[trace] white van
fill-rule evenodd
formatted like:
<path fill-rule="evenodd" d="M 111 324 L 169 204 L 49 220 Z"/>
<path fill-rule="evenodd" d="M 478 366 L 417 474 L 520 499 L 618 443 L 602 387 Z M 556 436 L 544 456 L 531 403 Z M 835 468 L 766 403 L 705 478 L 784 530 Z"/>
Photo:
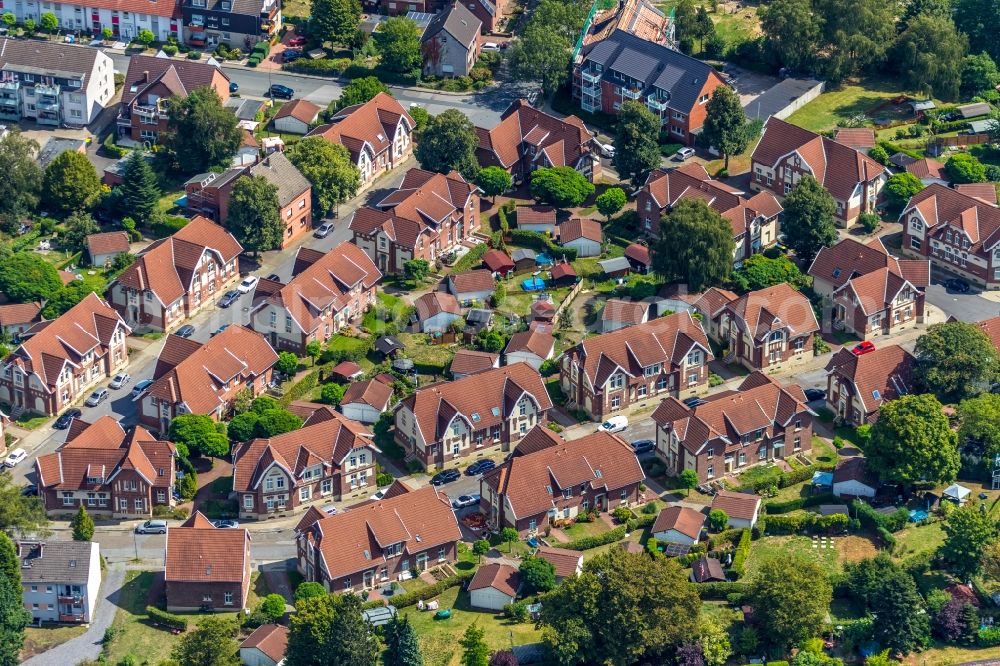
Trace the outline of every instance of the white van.
<path fill-rule="evenodd" d="M 618 433 L 624 431 L 628 426 L 628 420 L 626 416 L 614 416 L 607 420 L 598 427 L 598 431 L 602 431 L 612 433 Z"/>

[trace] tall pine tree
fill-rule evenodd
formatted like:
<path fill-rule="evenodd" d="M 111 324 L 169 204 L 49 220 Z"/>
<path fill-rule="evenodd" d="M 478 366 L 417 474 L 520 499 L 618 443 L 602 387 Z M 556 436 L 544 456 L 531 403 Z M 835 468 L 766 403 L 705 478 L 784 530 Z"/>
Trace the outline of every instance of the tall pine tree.
<path fill-rule="evenodd" d="M 386 650 L 383 656 L 384 666 L 424 666 L 424 660 L 421 653 L 416 633 L 405 616 L 401 619 L 394 619 L 386 626 L 385 635 Z"/>
<path fill-rule="evenodd" d="M 126 160 L 122 171 L 121 200 L 122 214 L 130 217 L 140 223 L 147 223 L 151 215 L 156 208 L 160 196 L 160 192 L 155 174 L 148 162 L 138 151 L 133 151 Z"/>

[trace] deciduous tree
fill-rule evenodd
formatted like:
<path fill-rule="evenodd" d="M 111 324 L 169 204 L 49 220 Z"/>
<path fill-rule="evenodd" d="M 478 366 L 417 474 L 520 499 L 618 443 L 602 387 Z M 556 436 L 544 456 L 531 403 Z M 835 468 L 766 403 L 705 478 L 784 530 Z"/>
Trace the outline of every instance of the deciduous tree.
<path fill-rule="evenodd" d="M 238 632 L 238 625 L 233 619 L 219 617 L 207 617 L 199 621 L 197 629 L 184 635 L 172 652 L 172 656 L 180 666 L 239 666 L 240 661 L 238 657 L 239 645 L 235 639 Z"/>
<path fill-rule="evenodd" d="M 682 486 L 686 491 L 686 496 L 689 496 L 690 490 L 697 487 L 699 483 L 698 473 L 690 469 L 684 469 L 679 478 Z"/>
<path fill-rule="evenodd" d="M 871 610 L 878 620 L 873 623 L 874 637 L 880 645 L 905 654 L 926 646 L 930 637 L 930 624 L 923 600 L 911 575 L 903 570 L 895 567 L 880 578 L 873 597 Z"/>
<path fill-rule="evenodd" d="M 667 655 L 679 646 L 694 639 L 698 632 L 700 604 L 697 594 L 687 581 L 687 576 L 675 559 L 656 559 L 615 548 L 586 561 L 581 575 L 569 578 L 549 594 L 541 612 L 543 639 L 553 660 L 565 666 L 588 664 L 666 663 Z"/>
<path fill-rule="evenodd" d="M 160 197 L 160 193 L 155 173 L 140 151 L 134 151 L 126 158 L 122 172 L 122 184 L 120 188 L 120 199 L 122 213 L 141 223 L 147 223 L 156 209 Z"/>
<path fill-rule="evenodd" d="M 960 152 L 952 156 L 945 164 L 945 169 L 950 181 L 954 184 L 977 183 L 986 181 L 986 168 L 975 156 L 969 153 Z"/>
<path fill-rule="evenodd" d="M 919 481 L 925 481 L 949 483 L 955 479 L 960 466 L 956 434 L 950 427 L 948 419 L 942 412 L 942 405 L 932 394 L 910 394 L 882 404 L 878 419 L 872 428 L 865 452 L 868 467 L 886 482 L 903 484 L 908 487 Z"/>
<path fill-rule="evenodd" d="M 39 201 L 39 196 L 43 182 L 43 173 L 34 158 L 39 149 L 38 142 L 22 134 L 19 129 L 14 128 L 0 140 L 0 173 L 4 174 L 0 181 L 0 215 L 11 218 L 14 223 L 20 223 L 19 216 L 36 211 Z"/>
<path fill-rule="evenodd" d="M 189 454 L 220 457 L 227 455 L 229 451 L 229 442 L 225 434 L 225 424 L 217 423 L 208 416 L 200 414 L 183 414 L 175 417 L 170 423 L 169 432 L 170 441 L 176 444 L 184 444 Z"/>
<path fill-rule="evenodd" d="M 245 176 L 238 179 L 234 185 L 230 196 L 229 213 L 225 222 L 225 226 L 246 250 L 256 255 L 263 251 L 280 248 L 285 230 L 285 224 L 281 217 L 277 186 L 262 176 Z"/>
<path fill-rule="evenodd" d="M 982 554 L 994 546 L 997 540 L 997 524 L 987 511 L 982 511 L 978 502 L 969 502 L 950 514 L 944 524 L 946 537 L 941 549 L 941 555 L 950 563 L 952 570 L 965 579 L 974 575 L 979 571 L 983 563 Z"/>
<path fill-rule="evenodd" d="M 961 80 L 961 94 L 965 97 L 972 97 L 994 89 L 1000 81 L 1000 73 L 994 60 L 985 51 L 980 53 L 967 55 L 963 61 Z"/>
<path fill-rule="evenodd" d="M 786 236 L 786 241 L 805 265 L 809 264 L 821 248 L 832 245 L 838 238 L 834 220 L 836 205 L 832 197 L 813 176 L 804 176 L 785 198 L 783 205 L 784 209 L 784 218 L 782 229 Z"/>
<path fill-rule="evenodd" d="M 0 270 L 0 289 L 13 303 L 22 303 L 51 298 L 62 288 L 62 283 L 54 266 L 35 253 L 27 252 L 19 252 L 3 259 L 3 270 Z"/>
<path fill-rule="evenodd" d="M 991 461 L 1000 454 L 1000 395 L 992 393 L 985 393 L 977 397 L 964 400 L 959 404 L 958 413 L 961 424 L 958 431 L 959 445 L 972 454 L 982 456 L 984 460 Z"/>
<path fill-rule="evenodd" d="M 96 202 L 101 192 L 101 182 L 94 167 L 84 154 L 73 151 L 63 151 L 46 168 L 44 176 L 44 187 L 48 201 L 61 212 L 65 214 L 75 211 L 90 209 Z"/>
<path fill-rule="evenodd" d="M 49 532 L 48 526 L 49 522 L 44 510 L 41 498 L 22 495 L 23 487 L 13 481 L 13 477 L 9 474 L 0 474 L 0 532 L 18 536 L 28 534 L 47 536 Z"/>
<path fill-rule="evenodd" d="M 64 222 L 64 230 L 61 236 L 61 243 L 63 247 L 71 252 L 80 252 L 86 249 L 86 236 L 98 233 L 101 228 L 89 213 L 78 210 L 71 213 Z"/>
<path fill-rule="evenodd" d="M 913 174 L 907 171 L 903 171 L 890 176 L 884 189 L 889 203 L 893 210 L 900 211 L 905 207 L 910 198 L 922 190 L 924 187 L 923 183 Z"/>
<path fill-rule="evenodd" d="M 58 29 L 59 23 L 58 18 L 52 12 L 46 12 L 41 15 L 39 22 L 39 27 L 46 32 L 53 34 Z"/>
<path fill-rule="evenodd" d="M 956 25 L 961 32 L 968 36 L 971 52 L 976 53 L 987 52 L 995 62 L 1000 60 L 1000 40 L 997 40 L 995 21 L 990 18 L 1000 15 L 1000 0 L 953 0 L 953 15 Z"/>
<path fill-rule="evenodd" d="M 786 647 L 818 634 L 825 620 L 832 597 L 832 588 L 825 572 L 815 561 L 793 553 L 787 553 L 785 557 L 770 559 L 761 563 L 751 583 L 748 601 L 754 610 L 754 615 L 762 630 L 769 640 L 779 646 Z"/>
<path fill-rule="evenodd" d="M 641 103 L 629 101 L 622 104 L 619 113 L 614 144 L 615 152 L 611 162 L 622 179 L 628 178 L 634 187 L 640 187 L 644 182 L 649 172 L 660 164 L 661 158 L 657 141 L 660 129 L 660 120 Z"/>
<path fill-rule="evenodd" d="M 703 616 L 699 624 L 699 641 L 706 666 L 722 666 L 729 658 L 733 652 L 729 634 L 719 623 L 710 617 Z"/>
<path fill-rule="evenodd" d="M 823 66 L 830 77 L 839 80 L 877 66 L 884 62 L 895 35 L 896 10 L 894 5 L 877 0 L 814 0 L 814 8 L 821 18 L 821 49 L 829 53 Z"/>
<path fill-rule="evenodd" d="M 807 280 L 797 265 L 786 256 L 782 255 L 774 258 L 767 257 L 763 254 L 755 254 L 743 261 L 741 267 L 733 272 L 733 282 L 741 291 L 750 291 L 763 289 L 782 283 L 787 283 L 798 289 L 805 285 Z"/>
<path fill-rule="evenodd" d="M 427 125 L 422 131 L 420 141 L 416 149 L 416 157 L 423 168 L 441 173 L 448 173 L 455 170 L 468 180 L 474 179 L 478 171 L 478 163 L 475 156 L 475 151 L 478 144 L 474 125 L 463 113 L 456 109 L 450 109 L 430 119 Z"/>
<path fill-rule="evenodd" d="M 531 178 L 531 192 L 533 197 L 540 202 L 561 208 L 576 207 L 582 205 L 595 191 L 594 185 L 583 175 L 571 167 L 561 166 L 557 167 L 541 168 L 534 171 Z"/>
<path fill-rule="evenodd" d="M 422 57 L 420 40 L 422 31 L 411 18 L 398 16 L 387 19 L 380 24 L 381 28 L 376 34 L 376 40 L 380 49 L 383 66 L 392 71 L 408 75 L 418 73 L 422 64 Z"/>
<path fill-rule="evenodd" d="M 716 88 L 706 106 L 706 116 L 702 130 L 702 138 L 724 155 L 724 168 L 728 171 L 730 157 L 744 152 L 752 141 L 759 135 L 761 124 L 757 121 L 749 121 L 738 96 L 729 86 L 721 86 Z"/>
<path fill-rule="evenodd" d="M 685 282 L 691 291 L 700 291 L 710 286 L 723 284 L 730 276 L 734 245 L 731 225 L 701 199 L 687 198 L 680 200 L 661 222 L 659 238 L 652 247 L 653 270 L 667 281 Z"/>
<path fill-rule="evenodd" d="M 260 414 L 256 424 L 254 433 L 256 437 L 264 438 L 268 438 L 296 430 L 302 426 L 303 421 L 301 417 L 283 408 L 265 410 Z"/>
<path fill-rule="evenodd" d="M 508 544 L 508 552 L 512 552 L 513 544 L 519 540 L 520 536 L 516 529 L 510 527 L 506 527 L 501 530 L 500 537 L 501 541 Z"/>
<path fill-rule="evenodd" d="M 957 31 L 951 18 L 926 15 L 920 15 L 911 20 L 905 31 L 897 37 L 892 59 L 900 73 L 903 84 L 910 90 L 915 90 L 944 99 L 954 99 L 958 97 L 964 58 L 968 50 L 968 39 Z"/>
<path fill-rule="evenodd" d="M 512 184 L 512 175 L 500 166 L 490 166 L 479 170 L 475 180 L 476 183 L 486 196 L 490 197 L 495 204 L 496 196 L 503 194 L 511 188 Z"/>
<path fill-rule="evenodd" d="M 283 351 L 278 354 L 279 358 L 274 367 L 279 372 L 287 376 L 294 376 L 298 369 L 299 363 L 299 359 L 293 352 Z"/>
<path fill-rule="evenodd" d="M 817 55 L 821 29 L 820 17 L 813 10 L 811 0 L 776 0 L 761 7 L 758 12 L 762 30 L 767 40 L 767 45 L 779 63 L 794 70 L 810 67 Z"/>
<path fill-rule="evenodd" d="M 215 167 L 227 167 L 242 140 L 244 131 L 239 127 L 236 115 L 223 106 L 221 99 L 214 89 L 207 86 L 193 90 L 188 96 L 170 96 L 166 102 L 169 119 L 167 132 L 161 136 L 161 142 L 170 152 L 179 169 L 185 173 L 200 173 Z"/>
<path fill-rule="evenodd" d="M 996 381 L 1000 367 L 1000 356 L 987 335 L 977 325 L 967 322 L 956 321 L 933 324 L 917 340 L 914 352 L 917 361 L 915 371 L 917 381 L 926 390 L 932 392 L 944 402 L 957 402 L 980 393 Z"/>
<path fill-rule="evenodd" d="M 525 587 L 524 594 L 529 595 L 550 591 L 556 586 L 555 568 L 551 562 L 536 556 L 528 556 L 523 558 L 519 568 L 519 572 L 522 582 Z"/>
<path fill-rule="evenodd" d="M 381 93 L 390 94 L 389 88 L 375 76 L 354 78 L 343 88 L 341 95 L 335 103 L 331 103 L 330 111 L 335 111 L 350 106 L 366 103 Z"/>
<path fill-rule="evenodd" d="M 627 203 L 627 194 L 619 187 L 612 187 L 607 189 L 595 199 L 595 204 L 599 212 L 609 221 L 612 216 L 622 210 Z"/>
<path fill-rule="evenodd" d="M 311 10 L 310 31 L 314 31 L 320 39 L 342 45 L 351 45 L 359 29 L 362 12 L 362 8 L 358 0 L 316 0 L 312 3 Z"/>
<path fill-rule="evenodd" d="M 414 282 L 419 283 L 423 282 L 428 277 L 430 270 L 430 265 L 427 260 L 419 259 L 412 259 L 404 262 L 404 274 L 407 279 Z"/>
<path fill-rule="evenodd" d="M 460 642 L 463 652 L 461 660 L 462 666 L 489 666 L 489 648 L 485 641 L 485 630 L 479 627 L 477 623 L 473 623 L 466 630 Z"/>
<path fill-rule="evenodd" d="M 326 666 L 333 664 L 348 666 L 375 666 L 379 649 L 372 627 L 362 616 L 362 601 L 358 596 L 351 594 L 330 594 L 323 596 L 299 600 L 296 604 L 296 613 L 292 614 L 286 654 L 286 666 Z"/>

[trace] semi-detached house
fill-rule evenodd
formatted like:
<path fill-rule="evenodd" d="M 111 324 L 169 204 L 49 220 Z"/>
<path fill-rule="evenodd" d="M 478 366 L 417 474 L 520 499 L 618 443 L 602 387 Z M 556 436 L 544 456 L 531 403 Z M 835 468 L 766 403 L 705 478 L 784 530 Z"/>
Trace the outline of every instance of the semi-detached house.
<path fill-rule="evenodd" d="M 414 490 L 397 480 L 387 491 L 383 500 L 365 502 L 330 517 L 312 506 L 296 527 L 297 568 L 307 582 L 320 582 L 329 592 L 348 592 L 366 590 L 381 586 L 390 581 L 410 579 L 411 571 L 421 572 L 440 565 L 454 563 L 457 557 L 456 543 L 463 537 L 447 495 L 430 485 Z"/>
<path fill-rule="evenodd" d="M 756 192 L 768 190 L 780 198 L 785 197 L 804 176 L 813 176 L 830 194 L 836 203 L 835 218 L 840 226 L 847 227 L 854 223 L 862 212 L 873 212 L 887 178 L 886 168 L 862 152 L 773 116 L 765 122 L 763 134 L 752 154 L 750 189 Z"/>
<path fill-rule="evenodd" d="M 530 452 L 510 457 L 505 463 L 483 475 L 480 480 L 480 507 L 486 515 L 488 524 L 496 530 L 512 527 L 525 536 L 533 535 L 558 521 L 570 521 L 591 510 L 606 511 L 636 503 L 639 498 L 639 486 L 646 478 L 631 446 L 615 435 L 599 431 L 567 443 L 556 437 Z"/>
<path fill-rule="evenodd" d="M 129 42 L 135 39 L 142 30 L 150 30 L 158 42 L 166 42 L 171 35 L 180 40 L 181 11 L 179 3 L 154 0 L 89 0 L 65 2 L 50 2 L 46 0 L 5 0 L 0 6 L 3 12 L 12 12 L 20 25 L 30 18 L 39 26 L 42 13 L 54 13 L 63 31 L 90 34 L 99 36 L 105 28 L 111 29 L 114 39 Z M 37 42 L 27 42 L 36 47 Z"/>
<path fill-rule="evenodd" d="M 913 386 L 913 378 L 916 361 L 912 354 L 898 345 L 888 345 L 859 356 L 844 348 L 835 353 L 826 366 L 827 377 L 826 400 L 838 423 L 856 426 L 873 423 L 877 419 L 881 405 L 909 393 Z"/>
<path fill-rule="evenodd" d="M 699 322 L 685 312 L 666 316 L 635 326 L 588 338 L 565 352 L 560 361 L 560 385 L 570 405 L 582 409 L 594 420 L 603 421 L 606 417 L 653 399 L 658 399 L 668 395 L 687 396 L 703 393 L 708 389 L 708 364 L 713 358 L 706 335 Z"/>
<path fill-rule="evenodd" d="M 132 331 L 113 308 L 94 293 L 90 293 L 57 319 L 38 322 L 20 334 L 21 344 L 0 363 L 0 402 L 13 406 L 11 412 L 15 417 L 24 411 L 53 416 L 78 400 L 95 384 L 125 368 L 128 362 L 127 337 Z"/>
<path fill-rule="evenodd" d="M 511 449 L 537 424 L 544 423 L 552 404 L 538 371 L 524 362 L 484 371 L 458 380 L 424 386 L 400 402 L 395 411 L 395 441 L 411 456 L 426 466 L 440 466 L 463 459 Z"/>
<path fill-rule="evenodd" d="M 256 438 L 234 448 L 233 489 L 237 494 L 240 519 L 259 519 L 287 515 L 315 501 L 336 501 L 368 494 L 375 485 L 375 448 L 370 430 L 326 406 L 297 403 L 291 406 L 292 411 L 305 418 L 302 428 L 270 438 Z"/>
<path fill-rule="evenodd" d="M 203 308 L 214 304 L 217 296 L 239 279 L 238 258 L 243 248 L 226 229 L 199 215 L 172 235 L 150 245 L 137 256 L 136 260 L 107 287 L 106 296 L 110 303 L 133 328 L 161 332 L 174 328 Z"/>
<path fill-rule="evenodd" d="M 715 89 L 726 84 L 710 65 L 662 45 L 640 38 L 621 29 L 616 29 L 605 38 L 583 46 L 573 66 L 573 99 L 584 111 L 617 114 L 624 102 L 638 102 L 659 118 L 663 131 L 674 141 L 688 145 L 693 143 L 706 118 L 706 105 Z"/>
<path fill-rule="evenodd" d="M 292 279 L 286 284 L 261 280 L 256 290 L 255 301 L 251 314 L 251 328 L 267 337 L 273 348 L 303 354 L 308 343 L 312 341 L 325 342 L 344 326 L 362 316 L 375 303 L 376 285 L 382 275 L 369 256 L 359 247 L 350 243 L 343 243 L 325 254 L 305 247 L 299 248 L 294 262 Z"/>

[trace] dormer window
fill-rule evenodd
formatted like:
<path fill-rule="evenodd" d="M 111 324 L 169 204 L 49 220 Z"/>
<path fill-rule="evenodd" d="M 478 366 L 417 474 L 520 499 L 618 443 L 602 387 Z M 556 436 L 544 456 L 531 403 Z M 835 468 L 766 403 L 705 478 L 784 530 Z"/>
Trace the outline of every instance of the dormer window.
<path fill-rule="evenodd" d="M 394 557 L 400 555 L 402 552 L 403 546 L 402 542 L 398 542 L 389 546 L 383 550 L 383 555 L 386 557 Z"/>
<path fill-rule="evenodd" d="M 781 331 L 773 331 L 769 337 L 769 341 L 774 342 L 781 342 L 783 335 Z"/>
<path fill-rule="evenodd" d="M 644 376 L 650 376 L 655 375 L 660 373 L 662 368 L 662 363 L 657 363 L 652 365 L 651 365 L 644 368 Z"/>
<path fill-rule="evenodd" d="M 693 349 L 687 356 L 687 365 L 699 365 L 701 362 L 701 351 L 697 349 Z"/>
<path fill-rule="evenodd" d="M 624 387 L 624 373 L 617 373 L 609 379 L 608 386 L 611 389 L 620 389 Z"/>

